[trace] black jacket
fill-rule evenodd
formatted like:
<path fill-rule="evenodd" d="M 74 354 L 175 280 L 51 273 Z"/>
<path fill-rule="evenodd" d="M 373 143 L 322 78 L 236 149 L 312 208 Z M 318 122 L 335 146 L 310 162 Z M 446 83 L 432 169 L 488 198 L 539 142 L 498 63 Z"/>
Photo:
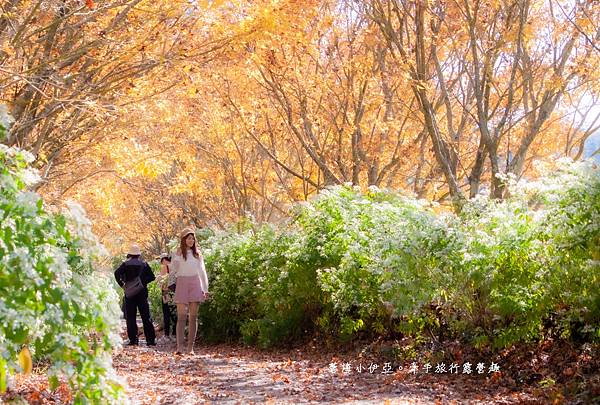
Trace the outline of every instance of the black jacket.
<path fill-rule="evenodd" d="M 138 258 L 130 258 L 121 264 L 114 273 L 117 282 L 122 288 L 126 282 L 132 280 L 139 276 L 145 288 L 151 282 L 155 280 L 155 276 L 150 267 L 146 262 Z"/>

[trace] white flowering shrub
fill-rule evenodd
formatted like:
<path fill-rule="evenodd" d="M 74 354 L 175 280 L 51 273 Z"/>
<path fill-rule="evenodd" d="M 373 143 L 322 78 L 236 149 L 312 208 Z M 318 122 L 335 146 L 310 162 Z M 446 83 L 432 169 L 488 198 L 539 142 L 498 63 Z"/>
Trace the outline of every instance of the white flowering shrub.
<path fill-rule="evenodd" d="M 25 346 L 31 351 L 34 361 L 43 360 L 50 364 L 48 371 L 50 387 L 56 387 L 62 377 L 68 381 L 73 391 L 75 404 L 123 402 L 123 390 L 111 365 L 111 348 L 118 344 L 118 301 L 109 277 L 99 272 L 92 272 L 92 259 L 102 253 L 91 233 L 88 222 L 80 208 L 73 206 L 66 215 L 50 214 L 44 209 L 42 200 L 36 194 L 27 191 L 27 185 L 36 179 L 35 174 L 26 167 L 31 158 L 28 154 L 0 144 L 0 392 L 5 392 L 8 375 L 22 370 L 16 358 Z"/>
<path fill-rule="evenodd" d="M 242 327 L 242 332 L 246 342 L 257 341 L 260 346 L 265 347 L 292 341 L 314 330 L 316 315 L 320 312 L 323 293 L 317 283 L 317 270 L 322 266 L 320 253 L 312 248 L 306 233 L 293 227 L 278 231 L 264 225 L 259 232 L 255 233 L 256 244 L 260 249 L 262 256 L 256 292 L 258 313 L 256 318 L 245 322 Z"/>
<path fill-rule="evenodd" d="M 532 182 L 510 182 L 510 197 L 500 203 L 483 198 L 474 200 L 466 205 L 461 217 L 461 231 L 464 239 L 456 286 L 451 300 L 453 307 L 459 310 L 455 325 L 479 344 L 491 343 L 497 347 L 503 347 L 517 341 L 533 340 L 550 333 L 566 338 L 589 340 L 600 338 L 600 283 L 597 259 L 600 239 L 600 175 L 597 167 L 591 162 L 571 162 L 563 161 L 541 178 Z"/>
<path fill-rule="evenodd" d="M 280 322 L 293 325 L 297 322 L 296 318 L 279 319 L 280 312 L 273 309 L 280 307 L 286 296 L 276 298 L 272 297 L 285 289 L 285 281 L 279 284 L 273 279 L 284 275 L 285 260 L 284 253 L 289 250 L 287 234 L 277 234 L 273 227 L 266 225 L 255 230 L 247 229 L 242 232 L 220 232 L 210 237 L 203 247 L 213 297 L 209 305 L 201 306 L 200 313 L 206 338 L 215 340 L 237 338 L 241 334 L 247 343 L 258 343 L 263 346 L 269 346 L 277 342 L 282 336 L 274 336 Z M 289 315 L 289 310 L 284 313 Z"/>
<path fill-rule="evenodd" d="M 347 185 L 327 189 L 310 202 L 299 206 L 293 224 L 283 227 L 263 226 L 240 233 L 224 233 L 206 240 L 208 264 L 214 301 L 202 309 L 208 332 L 216 339 L 223 331 L 229 337 L 242 336 L 245 341 L 266 346 L 302 336 L 308 330 L 343 339 L 353 338 L 359 334 L 423 334 L 462 338 L 480 346 L 505 347 L 516 342 L 534 340 L 548 334 L 570 339 L 587 341 L 600 339 L 600 176 L 598 168 L 591 162 L 559 162 L 545 177 L 533 182 L 508 180 L 510 196 L 502 202 L 480 197 L 468 202 L 459 215 L 439 210 L 430 203 L 395 193 L 372 189 L 365 194 Z"/>
<path fill-rule="evenodd" d="M 212 302 L 200 310 L 205 332 L 213 338 L 242 336 L 246 342 L 267 346 L 300 337 L 315 330 L 342 338 L 349 338 L 362 330 L 384 334 L 384 323 L 390 316 L 386 307 L 391 301 L 397 307 L 405 306 L 408 312 L 418 310 L 438 294 L 436 285 L 445 283 L 448 275 L 433 265 L 432 259 L 419 259 L 424 251 L 443 258 L 446 241 L 445 222 L 436 217 L 426 203 L 401 196 L 374 190 L 365 196 L 347 185 L 326 190 L 316 199 L 300 207 L 293 224 L 279 229 L 266 225 L 240 233 L 224 233 L 208 239 L 205 251 L 211 282 Z M 419 300 L 406 292 L 415 292 L 423 295 Z M 429 274 L 422 273 L 421 268 L 431 269 Z"/>
<path fill-rule="evenodd" d="M 424 207 L 423 203 L 403 196 L 383 192 L 373 189 L 365 195 L 347 185 L 330 189 L 311 202 L 311 208 L 304 210 L 301 219 L 303 230 L 314 243 L 310 248 L 320 253 L 322 264 L 317 271 L 319 288 L 324 292 L 323 311 L 318 320 L 319 327 L 328 333 L 347 338 L 362 330 L 370 330 L 380 334 L 385 332 L 385 322 L 388 317 L 386 306 L 390 297 L 396 307 L 420 309 L 414 302 L 429 302 L 435 290 L 432 275 L 424 274 L 421 267 L 422 254 L 428 251 L 419 240 L 420 236 L 435 229 L 435 216 Z M 420 298 L 407 292 L 415 292 L 425 295 Z M 414 284 L 415 280 L 419 282 L 418 289 Z M 423 283 L 429 284 L 425 289 Z"/>
<path fill-rule="evenodd" d="M 480 198 L 469 203 L 464 207 L 461 226 L 464 237 L 461 259 L 457 264 L 461 270 L 456 290 L 452 297 L 453 306 L 461 310 L 461 314 L 466 320 L 466 333 L 482 345 L 487 344 L 489 337 L 494 336 L 497 345 L 503 346 L 518 340 L 527 340 L 536 336 L 542 321 L 540 310 L 541 298 L 544 294 L 542 282 L 544 269 L 544 259 L 543 244 L 539 239 L 532 213 L 525 200 L 511 199 L 501 202 Z"/>

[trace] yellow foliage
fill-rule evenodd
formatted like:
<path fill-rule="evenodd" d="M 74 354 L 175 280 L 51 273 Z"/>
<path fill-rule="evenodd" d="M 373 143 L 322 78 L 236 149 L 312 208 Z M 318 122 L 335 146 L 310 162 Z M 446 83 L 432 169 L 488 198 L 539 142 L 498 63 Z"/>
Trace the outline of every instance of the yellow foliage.
<path fill-rule="evenodd" d="M 29 374 L 32 372 L 32 368 L 33 366 L 31 354 L 27 346 L 23 347 L 23 348 L 18 355 L 18 361 L 23 373 L 25 374 Z"/>
<path fill-rule="evenodd" d="M 547 49 L 566 40 L 572 31 L 553 21 L 546 2 L 534 1 L 522 32 L 508 2 L 494 0 L 481 3 L 474 26 L 478 59 L 475 63 L 464 2 L 439 2 L 440 10 L 427 9 L 424 40 L 425 57 L 424 76 L 415 75 L 418 65 L 412 14 L 402 21 L 390 18 L 391 32 L 384 32 L 373 16 L 355 2 L 318 0 L 198 1 L 147 1 L 130 17 L 130 32 L 114 33 L 114 43 L 123 49 L 117 61 L 147 61 L 159 64 L 151 75 L 135 76 L 108 97 L 83 106 L 98 113 L 81 124 L 85 134 L 70 143 L 64 154 L 72 164 L 42 188 L 51 201 L 74 197 L 86 207 L 102 240 L 115 252 L 132 240 L 154 248 L 155 235 L 172 235 L 179 226 L 194 221 L 207 226 L 222 226 L 251 212 L 259 220 L 282 220 L 292 202 L 306 200 L 329 184 L 354 182 L 365 189 L 370 185 L 406 189 L 424 198 L 448 198 L 448 187 L 416 94 L 428 96 L 437 133 L 456 159 L 456 179 L 466 191 L 480 144 L 480 136 L 473 72 L 477 68 L 486 87 L 485 99 L 491 132 L 509 107 L 506 127 L 500 131 L 497 147 L 501 161 L 516 151 L 538 113 L 541 94 L 563 90 L 570 71 L 591 82 L 590 86 L 575 89 L 562 108 L 598 86 L 597 56 L 585 56 L 580 50 L 568 63 L 578 68 L 556 75 Z M 533 141 L 525 169 L 527 174 L 535 174 L 529 162 L 532 156 L 546 157 L 564 149 L 566 125 L 555 113 Z M 523 56 L 514 78 L 513 106 L 508 106 L 512 67 L 520 40 L 534 69 L 526 74 Z M 481 182 L 490 183 L 490 168 L 486 156 Z M 576 19 L 583 30 L 593 31 L 592 19 Z M 52 150 L 40 152 L 40 160 L 51 160 Z M 114 17 L 117 9 L 109 9 L 106 18 Z M 109 57 L 100 51 L 94 58 Z M 437 33 L 431 28 L 440 21 Z"/>

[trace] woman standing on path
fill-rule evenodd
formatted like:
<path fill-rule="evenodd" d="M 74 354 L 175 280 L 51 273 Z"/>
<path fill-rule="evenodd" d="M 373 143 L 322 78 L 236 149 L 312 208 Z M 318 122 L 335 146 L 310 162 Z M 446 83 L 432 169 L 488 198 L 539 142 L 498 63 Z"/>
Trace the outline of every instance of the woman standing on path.
<path fill-rule="evenodd" d="M 187 348 L 187 352 L 193 353 L 193 348 L 197 330 L 198 312 L 199 304 L 206 300 L 208 292 L 208 280 L 204 265 L 203 258 L 197 247 L 194 231 L 192 228 L 185 228 L 180 234 L 180 247 L 174 256 L 171 264 L 171 268 L 176 277 L 176 288 L 174 301 L 177 305 L 177 354 L 181 354 L 184 350 L 186 317 L 189 318 Z"/>

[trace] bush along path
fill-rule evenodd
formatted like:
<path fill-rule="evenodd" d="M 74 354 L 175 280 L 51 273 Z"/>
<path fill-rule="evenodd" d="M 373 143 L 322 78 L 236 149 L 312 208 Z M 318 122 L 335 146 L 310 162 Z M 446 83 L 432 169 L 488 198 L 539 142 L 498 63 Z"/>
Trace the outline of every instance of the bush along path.
<path fill-rule="evenodd" d="M 0 397 L 9 396 L 14 377 L 29 372 L 33 366 L 42 367 L 45 375 L 45 384 L 54 391 L 61 390 L 70 394 L 72 402 L 79 404 L 90 403 L 108 404 L 123 402 L 122 392 L 111 364 L 112 349 L 119 341 L 117 295 L 107 274 L 96 271 L 95 261 L 103 252 L 91 230 L 90 224 L 81 207 L 76 204 L 67 204 L 68 208 L 62 213 L 48 212 L 40 196 L 28 189 L 40 178 L 28 165 L 34 158 L 29 154 L 0 144 Z M 0 125 L 0 139 L 3 131 Z"/>
<path fill-rule="evenodd" d="M 350 341 L 362 337 L 410 337 L 424 339 L 434 336 L 440 340 L 457 339 L 469 346 L 497 351 L 550 338 L 579 344 L 600 342 L 600 170 L 591 162 L 560 162 L 547 176 L 531 182 L 509 183 L 510 196 L 502 202 L 480 197 L 467 202 L 458 215 L 433 204 L 400 194 L 372 188 L 366 193 L 344 185 L 328 189 L 298 208 L 290 223 L 285 225 L 241 223 L 236 230 L 198 233 L 208 270 L 213 300 L 200 308 L 200 320 L 205 325 L 204 336 L 209 342 L 235 339 L 264 348 L 283 342 L 295 342 L 307 333 L 316 333 L 334 341 Z M 160 292 L 156 289 L 150 293 L 156 315 L 160 316 Z"/>

